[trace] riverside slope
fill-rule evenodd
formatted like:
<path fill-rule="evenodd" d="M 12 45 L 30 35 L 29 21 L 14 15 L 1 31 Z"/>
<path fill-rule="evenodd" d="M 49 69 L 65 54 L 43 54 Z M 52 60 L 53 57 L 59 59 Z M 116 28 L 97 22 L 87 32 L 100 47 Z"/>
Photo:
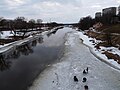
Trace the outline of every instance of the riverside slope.
<path fill-rule="evenodd" d="M 117 70 L 102 62 L 90 53 L 89 48 L 85 46 L 76 34 L 73 33 L 75 32 L 70 32 L 72 33 L 68 33 L 66 37 L 64 56 L 61 58 L 61 62 L 58 63 L 53 65 L 49 68 L 44 71 L 44 72 L 40 74 L 33 84 L 34 85 L 30 87 L 29 90 L 84 90 L 84 85 L 88 85 L 89 89 L 90 90 L 120 90 L 120 72 Z M 83 75 L 83 70 L 87 67 L 89 67 L 89 72 L 87 75 Z M 79 80 L 78 83 L 74 82 L 73 78 L 74 76 L 75 75 L 77 76 Z M 82 78 L 85 77 L 87 78 L 87 82 L 85 83 L 82 82 Z"/>

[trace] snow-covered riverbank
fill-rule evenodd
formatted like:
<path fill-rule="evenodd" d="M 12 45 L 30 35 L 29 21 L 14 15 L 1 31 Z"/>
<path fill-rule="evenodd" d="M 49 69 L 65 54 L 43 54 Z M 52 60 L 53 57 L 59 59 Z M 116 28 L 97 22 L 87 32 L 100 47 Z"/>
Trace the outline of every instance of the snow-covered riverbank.
<path fill-rule="evenodd" d="M 105 51 L 108 51 L 112 53 L 120 55 L 120 50 L 118 48 L 112 47 L 102 47 L 101 45 L 99 50 L 95 48 L 95 45 L 99 43 L 100 42 L 102 41 L 98 40 L 94 39 L 96 38 L 90 38 L 86 35 L 84 35 L 84 32 L 80 31 L 82 32 L 78 32 L 74 34 L 79 35 L 79 38 L 82 39 L 84 44 L 88 46 L 92 54 L 94 55 L 102 61 L 117 69 L 120 70 L 120 64 L 118 64 L 115 60 L 111 59 L 108 59 L 106 55 L 102 53 Z M 95 43 L 92 42 L 93 40 L 94 42 Z"/>
<path fill-rule="evenodd" d="M 1 45 L 0 46 L 0 53 L 4 52 L 10 49 L 16 47 L 14 46 L 20 45 L 31 40 L 33 40 L 37 38 L 42 37 L 44 35 L 46 35 L 55 31 L 57 30 L 55 29 L 62 27 L 60 26 L 58 27 L 56 27 L 50 30 L 42 32 L 42 33 L 34 35 L 34 37 L 32 34 L 28 37 L 24 39 L 13 42 L 7 44 Z M 11 36 L 10 31 L 6 31 L 3 35 L 2 37 L 4 37 L 4 38 L 9 36 L 10 34 Z M 44 27 L 44 29 L 45 29 L 45 28 Z"/>
<path fill-rule="evenodd" d="M 53 65 L 49 68 L 47 68 L 44 72 L 40 74 L 33 84 L 34 85 L 30 87 L 29 90 L 84 90 L 84 85 L 88 85 L 89 89 L 90 90 L 120 90 L 120 76 L 119 78 L 120 73 L 119 71 L 102 62 L 99 60 L 92 54 L 91 53 L 88 47 L 87 47 L 83 44 L 81 39 L 79 37 L 80 34 L 72 32 L 67 34 L 66 38 L 64 55 L 61 59 L 59 63 Z M 83 75 L 83 70 L 88 67 L 89 68 L 89 72 L 87 75 Z M 77 82 L 79 83 L 74 82 L 73 77 L 76 75 L 79 81 Z M 83 83 L 82 81 L 83 77 L 85 77 L 87 78 L 87 82 Z"/>

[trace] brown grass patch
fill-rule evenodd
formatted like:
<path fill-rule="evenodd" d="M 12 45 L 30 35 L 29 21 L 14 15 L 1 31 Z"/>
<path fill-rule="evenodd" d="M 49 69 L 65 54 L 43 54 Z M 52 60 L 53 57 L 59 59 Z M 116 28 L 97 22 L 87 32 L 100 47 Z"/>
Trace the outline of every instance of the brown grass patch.
<path fill-rule="evenodd" d="M 104 30 L 104 32 L 116 33 L 120 34 L 120 24 L 116 24 L 118 25 L 113 25 L 107 29 Z"/>
<path fill-rule="evenodd" d="M 108 59 L 113 59 L 119 63 L 120 65 L 120 56 L 118 54 L 114 54 L 107 51 L 106 51 L 101 54 L 105 54 L 106 55 Z"/>
<path fill-rule="evenodd" d="M 0 39 L 0 45 L 3 45 L 9 43 L 16 41 L 12 39 Z"/>

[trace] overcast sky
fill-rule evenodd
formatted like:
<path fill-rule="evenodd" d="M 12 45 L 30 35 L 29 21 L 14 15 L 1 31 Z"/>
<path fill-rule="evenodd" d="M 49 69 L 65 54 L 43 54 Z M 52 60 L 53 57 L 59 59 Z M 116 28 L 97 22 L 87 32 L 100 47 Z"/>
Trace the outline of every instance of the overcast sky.
<path fill-rule="evenodd" d="M 57 22 L 66 22 L 64 23 L 70 22 L 68 23 L 74 22 L 78 22 L 81 17 L 91 15 L 93 18 L 95 13 L 95 12 L 100 11 L 104 8 L 114 6 L 118 7 L 120 4 L 120 0 L 0 0 L 0 17 L 9 18 L 16 18 L 18 16 L 23 16 L 29 19 L 34 19 L 38 18 L 43 19 L 44 22 L 56 21 Z"/>

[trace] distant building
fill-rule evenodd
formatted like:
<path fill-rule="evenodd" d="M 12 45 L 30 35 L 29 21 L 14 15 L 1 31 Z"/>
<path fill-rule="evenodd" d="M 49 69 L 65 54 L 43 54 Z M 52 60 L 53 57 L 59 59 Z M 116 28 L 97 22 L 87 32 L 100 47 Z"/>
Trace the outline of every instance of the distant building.
<path fill-rule="evenodd" d="M 95 18 L 98 18 L 102 16 L 102 13 L 100 12 L 96 12 L 95 14 Z"/>
<path fill-rule="evenodd" d="M 113 16 L 111 19 L 111 23 L 114 24 L 118 23 L 119 21 L 119 16 L 117 15 Z"/>
<path fill-rule="evenodd" d="M 102 10 L 102 19 L 103 23 L 110 24 L 111 24 L 111 21 L 112 17 L 116 16 L 116 7 L 108 7 L 110 8 L 106 8 Z"/>
<path fill-rule="evenodd" d="M 120 5 L 118 8 L 118 16 L 120 16 Z"/>
<path fill-rule="evenodd" d="M 120 6 L 119 4 L 118 11 L 118 15 L 117 13 L 118 19 L 119 24 L 120 22 Z"/>
<path fill-rule="evenodd" d="M 102 13 L 100 12 L 96 12 L 95 15 L 95 21 L 97 22 L 101 22 Z"/>
<path fill-rule="evenodd" d="M 103 16 L 107 14 L 116 15 L 116 7 L 108 7 L 110 8 L 106 8 L 102 10 L 102 14 Z"/>

